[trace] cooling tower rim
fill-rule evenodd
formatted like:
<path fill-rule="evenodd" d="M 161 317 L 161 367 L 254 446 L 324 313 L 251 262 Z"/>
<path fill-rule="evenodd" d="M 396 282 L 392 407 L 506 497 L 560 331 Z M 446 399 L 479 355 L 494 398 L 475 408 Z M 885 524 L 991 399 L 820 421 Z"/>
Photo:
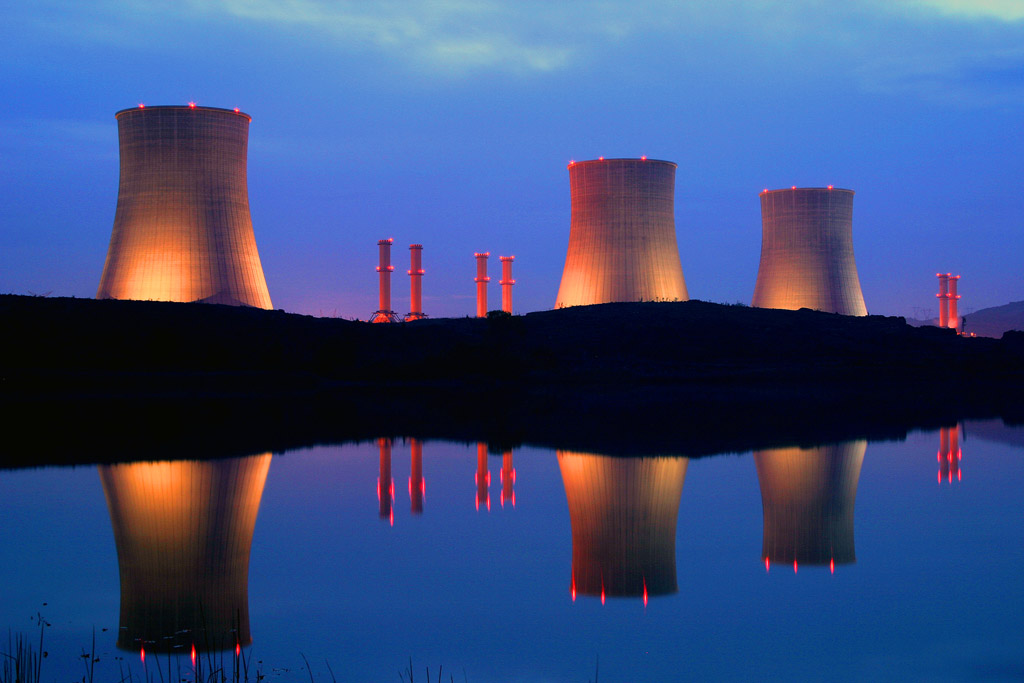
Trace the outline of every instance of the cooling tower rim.
<path fill-rule="evenodd" d="M 678 163 L 665 160 L 646 158 L 600 158 L 580 161 L 573 160 L 566 167 L 571 169 L 576 166 L 587 164 L 602 164 L 610 162 L 628 162 L 647 163 L 668 164 L 674 167 L 678 167 Z"/>
<path fill-rule="evenodd" d="M 764 189 L 758 194 L 762 196 L 768 194 L 786 192 L 812 191 L 823 192 L 843 192 L 853 194 L 855 194 L 855 191 L 851 189 L 829 186 L 827 187 L 795 187 L 772 189 Z"/>
<path fill-rule="evenodd" d="M 154 110 L 176 110 L 214 112 L 218 112 L 243 117 L 250 121 L 252 120 L 251 115 L 236 109 L 202 106 L 197 105 L 193 106 L 187 105 L 138 105 L 133 107 L 120 110 L 115 113 L 115 118 L 119 120 L 121 116 L 130 112 L 134 112 Z"/>

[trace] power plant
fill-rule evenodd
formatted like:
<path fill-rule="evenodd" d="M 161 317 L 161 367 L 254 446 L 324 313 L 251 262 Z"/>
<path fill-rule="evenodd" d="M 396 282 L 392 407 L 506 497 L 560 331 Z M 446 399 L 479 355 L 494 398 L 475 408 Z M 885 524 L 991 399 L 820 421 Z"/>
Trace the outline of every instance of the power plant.
<path fill-rule="evenodd" d="M 239 111 L 192 105 L 184 106 L 142 106 L 117 112 L 120 159 L 120 175 L 117 206 L 109 247 L 96 298 L 128 299 L 227 304 L 272 309 L 271 302 L 253 232 L 247 191 L 247 144 L 250 116 Z"/>
<path fill-rule="evenodd" d="M 370 323 L 391 323 L 400 321 L 399 317 L 391 308 L 390 279 L 394 268 L 390 262 L 390 249 L 394 239 L 388 239 L 378 240 L 379 264 L 376 269 L 379 275 L 379 307 L 370 317 Z"/>
<path fill-rule="evenodd" d="M 512 264 L 514 260 L 515 256 L 499 256 L 502 263 L 502 278 L 499 282 L 502 289 L 502 310 L 507 313 L 512 314 L 512 286 L 516 283 L 512 276 Z"/>
<path fill-rule="evenodd" d="M 755 451 L 754 459 L 761 491 L 763 510 L 763 536 L 762 559 L 767 570 L 773 564 L 791 565 L 796 572 L 799 565 L 828 565 L 833 572 L 835 565 L 854 563 L 856 559 L 854 541 L 854 508 L 859 475 L 867 444 L 864 440 L 806 449 L 797 447 Z"/>
<path fill-rule="evenodd" d="M 423 246 L 420 244 L 413 244 L 409 246 L 410 252 L 410 269 L 408 273 L 410 277 L 410 311 L 403 320 L 408 321 L 418 320 L 428 317 L 423 313 L 422 300 L 422 277 L 424 273 L 422 266 L 422 254 Z"/>
<path fill-rule="evenodd" d="M 762 191 L 760 195 L 762 219 L 762 244 L 760 262 L 752 302 L 753 307 L 797 310 L 801 308 L 858 316 L 867 315 L 854 257 L 852 229 L 853 190 L 829 187 L 823 188 L 796 188 Z"/>
<path fill-rule="evenodd" d="M 570 163 L 571 218 L 568 250 L 555 308 L 613 302 L 652 301 L 685 301 L 689 299 L 680 261 L 675 230 L 674 207 L 675 162 L 644 159 L 602 159 Z"/>
<path fill-rule="evenodd" d="M 958 301 L 961 297 L 957 293 L 959 275 L 954 276 L 949 273 L 943 274 L 937 273 L 940 291 L 937 295 L 940 304 L 939 327 L 960 330 L 960 319 L 958 311 Z"/>
<path fill-rule="evenodd" d="M 570 591 L 574 600 L 577 593 L 601 597 L 602 601 L 608 596 L 641 597 L 646 602 L 648 597 L 678 592 L 676 557 L 676 529 L 679 507 L 689 458 L 668 456 L 624 458 L 588 453 L 556 451 L 569 508 L 573 547 Z"/>
<path fill-rule="evenodd" d="M 491 280 L 487 273 L 487 260 L 490 252 L 474 253 L 477 266 L 477 275 L 474 281 L 477 285 L 477 296 L 476 317 L 483 318 L 487 316 L 487 283 Z"/>
<path fill-rule="evenodd" d="M 187 651 L 190 645 L 202 651 L 231 649 L 251 643 L 248 597 L 249 558 L 257 514 L 272 455 L 268 453 L 246 457 L 206 461 L 140 462 L 99 466 L 99 472 L 113 528 L 120 576 L 120 613 L 117 646 L 122 649 L 157 652 Z"/>

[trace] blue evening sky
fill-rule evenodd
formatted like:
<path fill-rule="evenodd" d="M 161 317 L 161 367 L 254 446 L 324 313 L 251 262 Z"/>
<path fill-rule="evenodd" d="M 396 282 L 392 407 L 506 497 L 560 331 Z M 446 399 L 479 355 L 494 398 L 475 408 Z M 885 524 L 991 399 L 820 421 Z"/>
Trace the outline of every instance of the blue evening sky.
<path fill-rule="evenodd" d="M 500 305 L 498 255 L 515 254 L 516 312 L 548 309 L 554 304 L 569 236 L 568 161 L 644 155 L 676 162 L 676 224 L 683 270 L 692 298 L 750 303 L 760 252 L 760 189 L 832 185 L 855 189 L 854 245 L 868 311 L 894 315 L 936 314 L 936 271 L 960 273 L 963 311 L 1024 299 L 1024 193 L 1019 189 L 1024 151 L 1024 0 L 860 0 L 577 2 L 459 0 L 347 2 L 308 0 L 4 1 L 0 26 L 0 213 L 0 292 L 94 297 L 109 240 L 117 194 L 118 158 L 115 111 L 141 103 L 238 107 L 251 115 L 248 188 L 256 237 L 274 306 L 293 312 L 366 318 L 377 307 L 376 240 L 394 237 L 394 309 L 408 311 L 408 243 L 424 243 L 424 309 L 434 317 L 474 313 L 474 251 L 491 252 L 491 309 Z"/>

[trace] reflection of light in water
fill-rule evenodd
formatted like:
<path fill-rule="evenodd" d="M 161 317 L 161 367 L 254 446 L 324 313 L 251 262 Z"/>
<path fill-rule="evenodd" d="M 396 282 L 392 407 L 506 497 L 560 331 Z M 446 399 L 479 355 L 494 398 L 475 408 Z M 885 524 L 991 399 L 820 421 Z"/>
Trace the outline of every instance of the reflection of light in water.
<path fill-rule="evenodd" d="M 422 442 L 417 439 L 410 439 L 411 460 L 409 484 L 410 505 L 412 514 L 422 514 L 425 494 L 425 481 L 423 477 L 422 464 Z"/>
<path fill-rule="evenodd" d="M 394 484 L 391 472 L 391 462 L 392 440 L 388 438 L 378 438 L 380 469 L 377 485 L 377 492 L 379 503 L 379 515 L 381 519 L 388 519 L 393 527 L 394 521 L 393 503 L 394 497 Z"/>
<path fill-rule="evenodd" d="M 569 506 L 573 546 L 573 555 L 570 591 L 573 598 L 579 593 L 601 597 L 602 603 L 607 596 L 642 597 L 646 603 L 649 596 L 673 593 L 678 590 L 676 573 L 675 540 L 677 517 L 688 461 L 682 457 L 617 458 L 603 455 L 558 451 L 557 455 Z"/>
<path fill-rule="evenodd" d="M 940 429 L 940 446 L 937 456 L 939 466 L 938 475 L 938 483 L 946 482 L 951 484 L 955 473 L 957 481 L 962 481 L 961 465 L 962 453 L 959 443 L 959 424 L 951 427 L 944 427 Z"/>
<path fill-rule="evenodd" d="M 99 467 L 117 546 L 121 592 L 119 648 L 138 649 L 144 662 L 145 652 L 165 652 L 194 645 L 206 651 L 233 648 L 251 643 L 248 606 L 248 568 L 251 543 L 261 495 L 271 459 L 269 454 L 204 462 L 186 461 L 118 464 Z"/>
<path fill-rule="evenodd" d="M 854 543 L 854 506 L 860 470 L 866 448 L 866 440 L 807 449 L 797 448 L 774 449 L 754 452 L 754 458 L 761 490 L 764 518 L 762 555 L 767 572 L 772 563 L 791 563 L 796 573 L 800 564 L 828 565 L 833 572 L 836 565 L 856 562 Z"/>
<path fill-rule="evenodd" d="M 477 488 L 476 503 L 476 509 L 479 509 L 481 503 L 485 504 L 488 511 L 490 510 L 490 498 L 489 494 L 490 474 L 487 465 L 487 445 L 483 442 L 478 442 L 477 449 L 477 468 L 475 476 L 475 480 Z"/>
<path fill-rule="evenodd" d="M 503 452 L 503 459 L 502 468 L 500 472 L 502 487 L 500 501 L 503 508 L 506 501 L 509 500 L 514 508 L 516 503 L 514 485 L 516 476 L 516 472 L 513 466 L 513 453 L 510 449 Z"/>

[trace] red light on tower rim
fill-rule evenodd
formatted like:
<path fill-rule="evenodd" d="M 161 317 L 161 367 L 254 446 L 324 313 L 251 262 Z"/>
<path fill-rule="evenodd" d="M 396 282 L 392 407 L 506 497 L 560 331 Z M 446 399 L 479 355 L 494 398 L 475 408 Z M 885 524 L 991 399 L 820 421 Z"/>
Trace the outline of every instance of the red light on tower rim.
<path fill-rule="evenodd" d="M 144 109 L 145 107 L 144 103 L 142 103 L 140 102 L 138 106 L 139 109 Z"/>
<path fill-rule="evenodd" d="M 642 161 L 646 161 L 647 160 L 647 156 L 646 155 L 642 155 L 641 158 Z"/>
<path fill-rule="evenodd" d="M 196 103 L 195 101 L 191 101 L 188 103 L 188 107 L 191 109 L 195 109 L 196 107 Z"/>
<path fill-rule="evenodd" d="M 239 107 L 235 107 L 233 111 L 236 113 L 240 113 L 240 109 Z"/>

